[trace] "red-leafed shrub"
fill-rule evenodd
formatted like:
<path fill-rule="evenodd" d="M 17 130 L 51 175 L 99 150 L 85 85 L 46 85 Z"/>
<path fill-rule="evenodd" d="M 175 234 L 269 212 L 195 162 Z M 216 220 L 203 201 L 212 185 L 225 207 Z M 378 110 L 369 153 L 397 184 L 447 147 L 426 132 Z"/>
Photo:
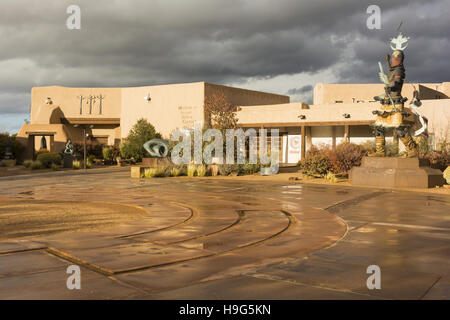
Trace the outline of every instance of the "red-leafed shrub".
<path fill-rule="evenodd" d="M 316 146 L 313 145 L 307 152 L 305 158 L 299 161 L 298 165 L 303 173 L 312 176 L 324 176 L 329 172 L 334 174 L 345 175 L 354 166 L 359 166 L 361 163 L 362 157 L 366 155 L 367 151 L 359 145 L 347 142 L 345 142 L 340 144 L 333 150 L 326 145 Z"/>
<path fill-rule="evenodd" d="M 432 152 L 425 154 L 420 154 L 420 158 L 428 159 L 430 163 L 430 167 L 432 168 L 439 169 L 443 172 L 450 164 L 450 154 L 445 151 L 432 151 Z"/>
<path fill-rule="evenodd" d="M 329 154 L 329 159 L 331 166 L 330 171 L 335 174 L 346 174 L 351 168 L 355 166 L 359 166 L 363 157 L 366 153 L 364 149 L 359 145 L 352 143 L 348 142 L 344 142 L 336 146 L 335 150 L 331 150 Z"/>

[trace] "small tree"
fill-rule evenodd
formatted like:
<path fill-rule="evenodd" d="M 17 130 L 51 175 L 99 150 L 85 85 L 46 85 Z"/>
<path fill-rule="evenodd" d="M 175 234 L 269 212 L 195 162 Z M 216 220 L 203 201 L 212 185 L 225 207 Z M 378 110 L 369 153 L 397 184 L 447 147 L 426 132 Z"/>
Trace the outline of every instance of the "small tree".
<path fill-rule="evenodd" d="M 205 102 L 205 110 L 206 114 L 210 117 L 211 123 L 208 124 L 214 128 L 223 130 L 226 129 L 232 129 L 236 128 L 238 119 L 237 119 L 235 111 L 235 107 L 228 101 L 223 92 L 219 94 L 215 93 L 211 95 L 206 97 Z"/>
<path fill-rule="evenodd" d="M 129 133 L 126 139 L 121 143 L 120 148 L 121 156 L 125 158 L 133 158 L 137 161 L 141 161 L 144 156 L 149 156 L 143 147 L 144 143 L 149 140 L 157 138 L 161 138 L 161 134 L 156 131 L 153 125 L 149 123 L 145 118 L 140 118 L 132 128 Z"/>

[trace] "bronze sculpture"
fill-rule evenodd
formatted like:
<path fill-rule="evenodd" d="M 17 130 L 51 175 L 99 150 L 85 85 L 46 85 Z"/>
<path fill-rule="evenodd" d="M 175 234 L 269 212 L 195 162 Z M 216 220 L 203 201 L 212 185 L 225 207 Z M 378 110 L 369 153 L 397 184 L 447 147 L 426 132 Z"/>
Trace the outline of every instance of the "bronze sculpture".
<path fill-rule="evenodd" d="M 414 135 L 423 134 L 426 128 L 423 118 L 416 109 L 421 105 L 417 90 L 414 90 L 414 95 L 409 109 L 404 107 L 407 98 L 402 97 L 401 93 L 405 77 L 405 68 L 403 64 L 405 57 L 403 50 L 407 47 L 407 38 L 400 33 L 396 38 L 391 39 L 391 43 L 396 45 L 390 47 L 393 49 L 392 60 L 390 55 L 386 55 L 386 62 L 388 75 L 384 74 L 380 61 L 379 64 L 380 71 L 379 75 L 381 80 L 385 85 L 385 94 L 373 98 L 381 103 L 381 109 L 372 111 L 377 117 L 374 125 L 374 129 L 376 141 L 376 152 L 371 156 L 379 156 L 383 157 L 386 155 L 385 142 L 386 131 L 391 128 L 394 130 L 394 134 L 400 139 L 405 146 L 407 157 L 415 157 L 418 155 L 416 143 L 409 132 L 412 127 L 419 119 L 422 125 L 423 130 L 419 129 Z"/>

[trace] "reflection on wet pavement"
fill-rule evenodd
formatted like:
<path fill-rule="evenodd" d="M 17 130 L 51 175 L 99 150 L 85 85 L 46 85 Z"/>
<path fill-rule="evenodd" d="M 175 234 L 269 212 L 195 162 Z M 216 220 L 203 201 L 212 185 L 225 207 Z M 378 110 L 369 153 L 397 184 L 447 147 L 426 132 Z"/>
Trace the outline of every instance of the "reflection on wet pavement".
<path fill-rule="evenodd" d="M 0 298 L 109 298 L 190 299 L 239 298 L 248 299 L 365 299 L 380 298 L 395 299 L 450 298 L 450 197 L 373 189 L 301 184 L 293 182 L 245 181 L 202 178 L 130 179 L 127 172 L 73 175 L 62 178 L 47 177 L 0 181 L 0 198 L 48 201 L 93 201 L 138 206 L 148 214 L 139 220 L 125 221 L 96 231 L 88 230 L 30 237 L 0 242 Z M 87 274 L 89 291 L 67 292 L 64 279 L 65 269 L 69 264 L 79 264 Z M 368 265 L 380 265 L 382 276 L 382 290 L 369 290 L 366 285 Z M 38 284 L 25 292 L 19 287 L 32 278 Z M 120 294 L 120 287 L 127 288 Z"/>

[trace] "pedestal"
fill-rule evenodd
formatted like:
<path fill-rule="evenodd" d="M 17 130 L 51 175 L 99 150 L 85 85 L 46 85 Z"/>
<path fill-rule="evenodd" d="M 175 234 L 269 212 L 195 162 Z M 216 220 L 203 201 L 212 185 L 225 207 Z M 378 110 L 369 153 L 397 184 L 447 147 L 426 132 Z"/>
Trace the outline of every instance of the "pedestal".
<path fill-rule="evenodd" d="M 162 165 L 167 165 L 171 163 L 170 158 L 166 157 L 164 158 L 143 158 L 142 161 L 142 167 L 156 167 Z"/>
<path fill-rule="evenodd" d="M 63 167 L 66 168 L 72 168 L 73 166 L 73 162 L 75 158 L 73 155 L 66 155 L 66 153 L 63 157 Z"/>
<path fill-rule="evenodd" d="M 131 178 L 141 178 L 144 173 L 145 168 L 141 166 L 132 166 L 131 169 Z"/>
<path fill-rule="evenodd" d="M 429 163 L 426 159 L 410 158 L 376 157 L 364 157 L 360 167 L 354 167 L 350 170 L 349 175 L 350 184 L 356 186 L 388 187 L 389 188 L 403 187 L 416 188 L 431 188 L 437 186 L 442 186 L 444 183 L 443 173 L 438 169 L 433 169 L 429 167 Z"/>

